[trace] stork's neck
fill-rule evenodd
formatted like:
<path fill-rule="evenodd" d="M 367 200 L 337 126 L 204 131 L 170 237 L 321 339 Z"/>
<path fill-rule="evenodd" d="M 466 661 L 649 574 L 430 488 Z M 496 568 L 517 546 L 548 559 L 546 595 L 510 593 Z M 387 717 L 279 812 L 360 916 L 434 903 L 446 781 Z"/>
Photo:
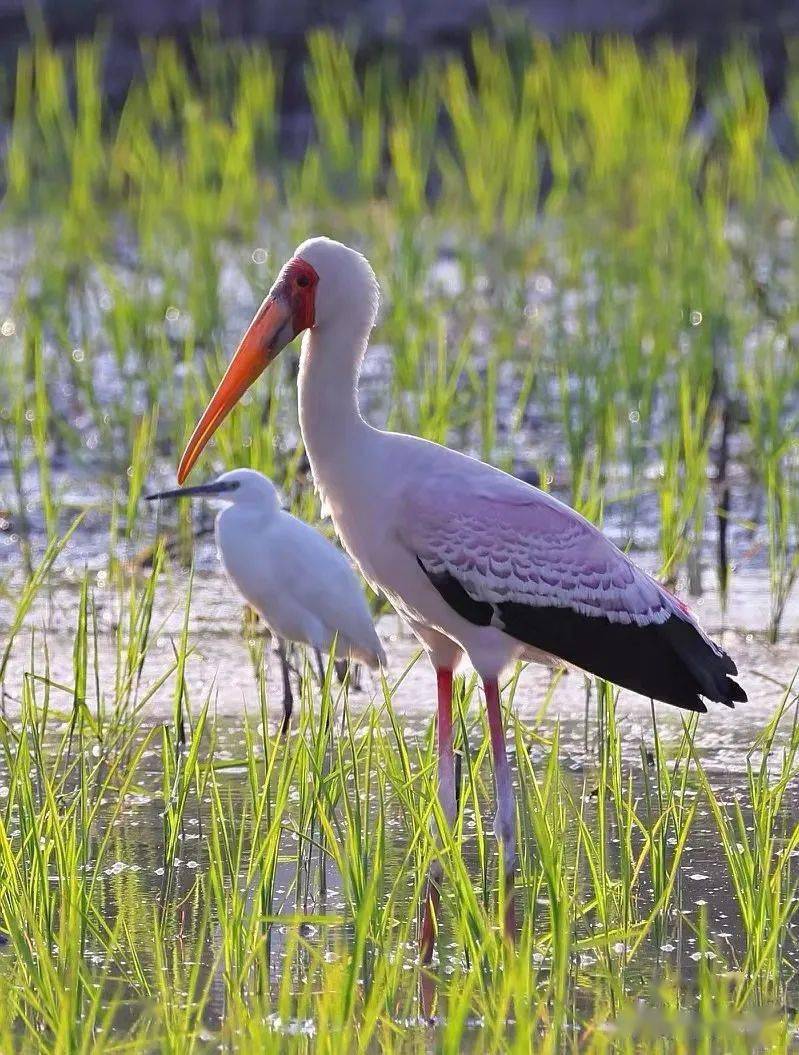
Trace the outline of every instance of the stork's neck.
<path fill-rule="evenodd" d="M 358 400 L 357 380 L 372 324 L 371 319 L 360 324 L 354 319 L 341 316 L 334 322 L 310 329 L 304 337 L 298 383 L 299 420 L 306 449 L 317 485 L 331 498 L 348 465 L 357 457 L 371 430 L 361 417 Z"/>

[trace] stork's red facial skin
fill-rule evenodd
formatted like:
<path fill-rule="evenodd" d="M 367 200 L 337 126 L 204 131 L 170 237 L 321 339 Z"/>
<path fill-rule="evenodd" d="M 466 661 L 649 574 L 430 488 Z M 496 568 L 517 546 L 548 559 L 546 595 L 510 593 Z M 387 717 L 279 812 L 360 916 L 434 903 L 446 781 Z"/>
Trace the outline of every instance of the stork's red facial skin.
<path fill-rule="evenodd" d="M 295 335 L 313 326 L 315 319 L 315 292 L 319 277 L 313 267 L 300 257 L 293 257 L 284 267 L 278 280 L 284 280 L 289 288 L 292 304 L 292 317 L 295 331 Z"/>
<path fill-rule="evenodd" d="M 314 325 L 315 313 L 315 292 L 319 277 L 313 267 L 300 257 L 294 257 L 285 265 L 244 335 L 224 376 L 195 429 L 183 454 L 177 474 L 178 482 L 183 483 L 211 437 L 233 407 L 279 353 L 295 336 Z"/>

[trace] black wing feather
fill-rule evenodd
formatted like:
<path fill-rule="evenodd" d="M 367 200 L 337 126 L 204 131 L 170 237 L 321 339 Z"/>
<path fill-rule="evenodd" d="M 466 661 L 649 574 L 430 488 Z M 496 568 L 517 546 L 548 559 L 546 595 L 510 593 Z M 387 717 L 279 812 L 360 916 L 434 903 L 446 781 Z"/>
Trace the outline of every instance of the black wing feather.
<path fill-rule="evenodd" d="M 477 626 L 497 625 L 515 639 L 641 695 L 691 711 L 706 712 L 702 696 L 730 707 L 747 700 L 746 692 L 730 676 L 738 674 L 735 665 L 728 655 L 711 644 L 693 623 L 673 613 L 665 622 L 644 625 L 613 622 L 602 615 L 588 616 L 567 607 L 526 605 L 518 602 L 489 603 L 472 598 L 462 584 L 450 572 L 430 572 L 417 557 L 421 568 L 444 599 L 460 615 Z"/>

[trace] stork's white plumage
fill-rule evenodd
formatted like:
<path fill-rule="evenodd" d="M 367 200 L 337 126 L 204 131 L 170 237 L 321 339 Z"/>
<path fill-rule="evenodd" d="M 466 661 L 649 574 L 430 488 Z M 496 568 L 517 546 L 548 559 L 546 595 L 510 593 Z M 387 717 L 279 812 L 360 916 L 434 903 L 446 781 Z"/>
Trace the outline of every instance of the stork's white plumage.
<path fill-rule="evenodd" d="M 384 591 L 426 647 L 438 677 L 439 790 L 445 816 L 455 819 L 451 697 L 453 672 L 465 652 L 483 680 L 494 759 L 498 807 L 494 830 L 504 851 L 507 896 L 506 930 L 514 931 L 512 886 L 515 863 L 515 806 L 505 749 L 498 685 L 501 672 L 516 660 L 555 656 L 639 693 L 691 710 L 705 710 L 701 696 L 730 705 L 747 697 L 731 676 L 737 673 L 732 660 L 705 635 L 685 608 L 581 516 L 547 494 L 479 461 L 420 438 L 378 431 L 360 416 L 356 380 L 378 308 L 378 285 L 367 259 L 351 249 L 323 237 L 299 245 L 256 315 L 186 449 L 177 475 L 182 482 L 223 417 L 289 340 L 304 330 L 299 382 L 300 425 L 317 487 L 322 492 L 342 541 L 370 582 Z M 431 875 L 421 942 L 424 960 L 432 954 L 440 874 Z"/>
<path fill-rule="evenodd" d="M 275 486 L 265 475 L 250 469 L 236 469 L 207 484 L 148 495 L 149 500 L 198 496 L 205 496 L 220 501 L 223 507 L 216 517 L 215 534 L 220 559 L 231 582 L 279 640 L 307 644 L 320 652 L 329 653 L 335 644 L 335 658 L 354 658 L 376 668 L 386 660 L 356 573 L 344 553 L 310 526 L 282 509 Z"/>

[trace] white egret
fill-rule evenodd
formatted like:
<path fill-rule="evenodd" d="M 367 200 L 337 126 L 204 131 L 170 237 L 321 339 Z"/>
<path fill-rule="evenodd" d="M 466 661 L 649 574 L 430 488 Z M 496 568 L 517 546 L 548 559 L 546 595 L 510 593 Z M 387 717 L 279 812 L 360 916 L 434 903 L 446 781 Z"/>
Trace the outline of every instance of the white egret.
<path fill-rule="evenodd" d="M 223 505 L 215 521 L 215 536 L 220 559 L 231 582 L 278 639 L 284 674 L 284 730 L 290 719 L 291 686 L 287 684 L 286 642 L 305 643 L 318 652 L 330 653 L 334 646 L 336 659 L 357 659 L 374 668 L 385 663 L 385 655 L 356 573 L 344 553 L 312 527 L 282 509 L 275 486 L 265 475 L 250 469 L 235 469 L 206 484 L 170 490 L 146 496 L 148 501 L 203 496 L 221 501 Z"/>

